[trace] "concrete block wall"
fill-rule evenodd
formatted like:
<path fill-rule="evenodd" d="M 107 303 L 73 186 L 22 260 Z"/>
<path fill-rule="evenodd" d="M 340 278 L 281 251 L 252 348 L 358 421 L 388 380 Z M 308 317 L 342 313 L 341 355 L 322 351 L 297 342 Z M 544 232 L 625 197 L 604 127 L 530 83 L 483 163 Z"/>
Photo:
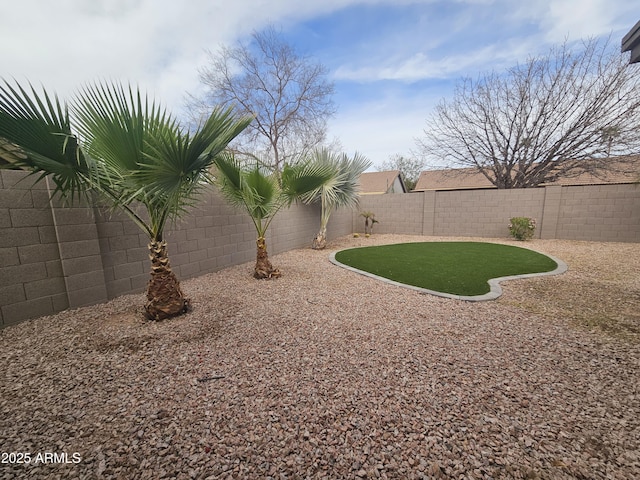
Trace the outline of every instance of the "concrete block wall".
<path fill-rule="evenodd" d="M 493 238 L 509 237 L 508 224 L 510 218 L 518 216 L 536 218 L 537 225 L 535 237 L 549 239 L 554 238 L 575 240 L 640 242 L 640 184 L 625 184 L 620 185 L 567 186 L 554 186 L 532 189 L 435 191 L 390 195 L 368 195 L 361 198 L 359 211 L 373 211 L 380 223 L 376 224 L 374 232 L 432 235 L 441 236 L 473 236 Z M 352 219 L 357 231 L 363 231 L 364 224 L 356 211 Z"/>
<path fill-rule="evenodd" d="M 149 265 L 147 249 L 148 237 L 125 214 L 100 207 L 94 207 L 96 222 L 95 223 L 98 233 L 104 285 L 109 299 L 123 294 L 143 291 L 149 278 Z"/>
<path fill-rule="evenodd" d="M 46 180 L 36 184 L 25 172 L 0 170 L 0 327 L 70 308 L 102 302 L 123 294 L 144 291 L 149 277 L 148 238 L 127 216 L 98 207 L 95 203 L 66 206 L 57 201 L 49 202 L 50 187 Z M 508 219 L 514 216 L 530 216 L 538 221 L 537 237 L 603 241 L 640 242 L 640 185 L 603 185 L 580 187 L 551 187 L 521 190 L 432 191 L 423 193 L 363 196 L 357 209 L 340 209 L 332 214 L 328 227 L 328 239 L 364 231 L 364 220 L 358 212 L 373 211 L 380 223 L 375 225 L 373 233 L 396 233 L 453 236 L 508 237 Z M 256 232 L 247 212 L 229 206 L 214 189 L 208 189 L 191 213 L 166 230 L 170 261 L 179 278 L 184 279 L 254 260 Z M 292 249 L 308 247 L 319 228 L 320 206 L 295 204 L 277 215 L 267 234 L 268 252 L 273 255 Z"/>
<path fill-rule="evenodd" d="M 55 234 L 59 250 L 63 278 L 65 283 L 68 306 L 74 308 L 106 301 L 108 297 L 105 284 L 99 237 L 94 210 L 92 206 L 84 202 L 72 205 L 66 205 L 55 199 L 50 205 L 54 226 Z"/>
<path fill-rule="evenodd" d="M 59 248 L 57 241 L 52 212 L 48 205 L 49 194 L 45 183 L 34 184 L 32 178 L 28 178 L 22 172 L 10 171 L 0 171 L 0 321 L 4 325 L 13 324 L 28 318 L 50 314 L 69 307 L 66 291 Z"/>
<path fill-rule="evenodd" d="M 171 265 L 179 279 L 185 279 L 212 272 L 231 266 L 255 260 L 257 234 L 251 219 L 244 210 L 229 206 L 218 193 L 209 188 L 202 196 L 198 204 L 184 217 L 168 227 L 165 233 Z M 148 238 L 125 214 L 97 208 L 97 226 L 100 236 L 102 259 L 108 298 L 113 298 L 124 293 L 143 292 L 149 279 Z M 309 245 L 319 226 L 319 211 L 317 206 L 294 205 L 290 208 L 285 208 L 278 213 L 267 231 L 267 248 L 270 255 Z"/>
<path fill-rule="evenodd" d="M 543 211 L 544 189 L 524 189 L 522 190 L 482 190 L 426 192 L 390 195 L 368 195 L 361 198 L 360 211 L 372 211 L 379 222 L 374 228 L 374 233 L 398 233 L 423 235 L 501 237 L 508 235 L 508 225 L 510 217 L 525 216 L 541 219 Z M 353 219 L 358 222 L 358 231 L 364 231 L 364 219 Z"/>
<path fill-rule="evenodd" d="M 364 233 L 365 223 L 364 217 L 360 216 L 361 212 L 372 211 L 375 215 L 375 219 L 379 222 L 373 225 L 373 233 L 399 233 L 423 235 L 424 196 L 420 194 L 385 194 L 383 195 L 363 195 L 360 199 L 359 210 L 354 213 L 354 232 Z"/>
<path fill-rule="evenodd" d="M 266 238 L 268 255 L 273 255 L 297 248 L 310 247 L 313 239 L 319 230 L 320 226 L 320 204 L 309 205 L 299 204 L 293 204 L 290 208 L 284 207 L 275 217 L 270 226 Z M 253 258 L 255 258 L 255 233 L 252 245 Z"/>
<path fill-rule="evenodd" d="M 545 193 L 543 207 L 543 211 L 541 220 L 538 225 L 538 232 L 539 238 L 548 239 L 558 238 L 558 225 L 562 204 L 561 202 L 563 190 L 563 186 L 549 186 L 544 189 Z"/>
<path fill-rule="evenodd" d="M 341 236 L 350 234 L 358 231 L 354 221 L 354 213 L 359 212 L 358 207 L 353 208 L 339 208 L 332 213 L 327 227 L 327 236 L 330 241 Z M 316 229 L 319 230 L 319 223 Z"/>
<path fill-rule="evenodd" d="M 68 206 L 56 201 L 50 202 L 50 189 L 47 180 L 35 184 L 25 172 L 0 170 L 0 326 L 6 326 L 26 319 L 55 313 L 70 308 L 99 303 L 123 294 L 144 292 L 149 279 L 148 238 L 125 214 L 98 206 L 98 202 Z M 246 211 L 229 206 L 214 188 L 204 191 L 197 205 L 182 219 L 167 228 L 165 234 L 172 267 L 181 280 L 255 260 L 257 232 Z M 308 246 L 319 229 L 320 206 L 293 205 L 280 211 L 272 223 L 267 234 L 267 245 L 270 255 Z M 334 212 L 329 224 L 329 238 L 335 238 L 352 232 L 352 214 L 348 209 Z"/>
<path fill-rule="evenodd" d="M 482 190 L 448 191 L 437 192 L 434 219 L 433 235 L 454 236 L 503 237 L 508 235 L 509 218 L 522 216 L 534 218 L 540 223 L 543 211 L 544 189 L 519 189 L 517 190 Z M 535 235 L 539 235 L 538 228 Z"/>
<path fill-rule="evenodd" d="M 560 201 L 561 205 L 557 231 L 557 238 L 598 241 L 640 242 L 640 184 L 634 185 L 608 185 L 564 187 Z"/>

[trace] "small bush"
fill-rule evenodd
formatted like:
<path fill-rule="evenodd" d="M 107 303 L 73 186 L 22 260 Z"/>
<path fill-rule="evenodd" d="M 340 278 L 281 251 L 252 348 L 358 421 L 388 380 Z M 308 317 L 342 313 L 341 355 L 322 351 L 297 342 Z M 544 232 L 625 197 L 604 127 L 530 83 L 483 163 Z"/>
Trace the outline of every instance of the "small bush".
<path fill-rule="evenodd" d="M 518 240 L 523 241 L 531 239 L 533 236 L 535 231 L 536 223 L 535 219 L 527 217 L 514 217 L 510 219 L 509 230 L 512 237 Z"/>

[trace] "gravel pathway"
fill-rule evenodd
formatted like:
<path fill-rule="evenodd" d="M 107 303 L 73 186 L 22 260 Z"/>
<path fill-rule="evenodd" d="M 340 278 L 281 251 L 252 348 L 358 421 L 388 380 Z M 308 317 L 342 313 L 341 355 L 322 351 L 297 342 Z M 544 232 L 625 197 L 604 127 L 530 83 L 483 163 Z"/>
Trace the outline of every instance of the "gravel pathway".
<path fill-rule="evenodd" d="M 191 297 L 195 310 L 184 316 L 157 324 L 143 321 L 141 315 L 142 295 L 129 295 L 104 304 L 29 321 L 1 331 L 0 424 L 0 479 L 82 478 L 151 479 L 284 478 L 629 479 L 640 478 L 640 343 L 635 335 L 640 329 L 640 245 L 537 240 L 523 245 L 562 258 L 570 267 L 565 275 L 505 282 L 503 297 L 495 301 L 474 303 L 435 297 L 388 285 L 329 264 L 328 252 L 342 247 L 421 240 L 421 236 L 377 235 L 369 239 L 344 237 L 331 243 L 325 252 L 301 249 L 272 257 L 284 276 L 274 281 L 254 281 L 250 263 L 182 282 L 184 291 Z M 604 310 L 616 328 L 603 326 Z"/>

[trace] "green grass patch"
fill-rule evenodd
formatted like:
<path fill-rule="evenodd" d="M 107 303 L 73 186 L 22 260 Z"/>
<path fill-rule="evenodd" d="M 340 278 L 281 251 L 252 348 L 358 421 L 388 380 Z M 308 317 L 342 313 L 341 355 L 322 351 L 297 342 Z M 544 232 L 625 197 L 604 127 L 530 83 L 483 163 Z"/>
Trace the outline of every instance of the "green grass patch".
<path fill-rule="evenodd" d="M 483 295 L 490 291 L 489 279 L 514 275 L 548 272 L 555 270 L 558 265 L 554 260 L 540 253 L 514 246 L 479 242 L 420 242 L 356 248 L 344 250 L 336 253 L 334 258 L 340 263 L 398 282 L 440 292 L 456 295 L 469 296 Z"/>

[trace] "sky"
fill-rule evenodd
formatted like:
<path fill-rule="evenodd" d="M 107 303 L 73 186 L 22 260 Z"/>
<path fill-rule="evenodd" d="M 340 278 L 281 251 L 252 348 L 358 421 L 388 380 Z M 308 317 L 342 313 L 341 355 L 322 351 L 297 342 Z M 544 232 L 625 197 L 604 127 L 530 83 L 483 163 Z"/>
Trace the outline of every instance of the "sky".
<path fill-rule="evenodd" d="M 335 88 L 336 115 L 329 120 L 328 140 L 338 140 L 343 150 L 350 155 L 357 151 L 371 159 L 374 168 L 393 155 L 412 155 L 430 114 L 441 99 L 452 98 L 456 83 L 463 78 L 506 69 L 533 56 L 546 53 L 551 46 L 590 37 L 610 37 L 616 45 L 640 18 L 640 0 L 233 0 L 25 0 L 0 0 L 0 77 L 44 86 L 64 98 L 70 98 L 77 89 L 90 81 L 111 80 L 135 83 L 161 102 L 179 118 L 187 119 L 186 94 L 203 94 L 197 71 L 207 65 L 207 50 L 215 51 L 223 45 L 231 46 L 270 24 L 281 30 L 284 39 L 300 53 L 326 66 Z"/>

